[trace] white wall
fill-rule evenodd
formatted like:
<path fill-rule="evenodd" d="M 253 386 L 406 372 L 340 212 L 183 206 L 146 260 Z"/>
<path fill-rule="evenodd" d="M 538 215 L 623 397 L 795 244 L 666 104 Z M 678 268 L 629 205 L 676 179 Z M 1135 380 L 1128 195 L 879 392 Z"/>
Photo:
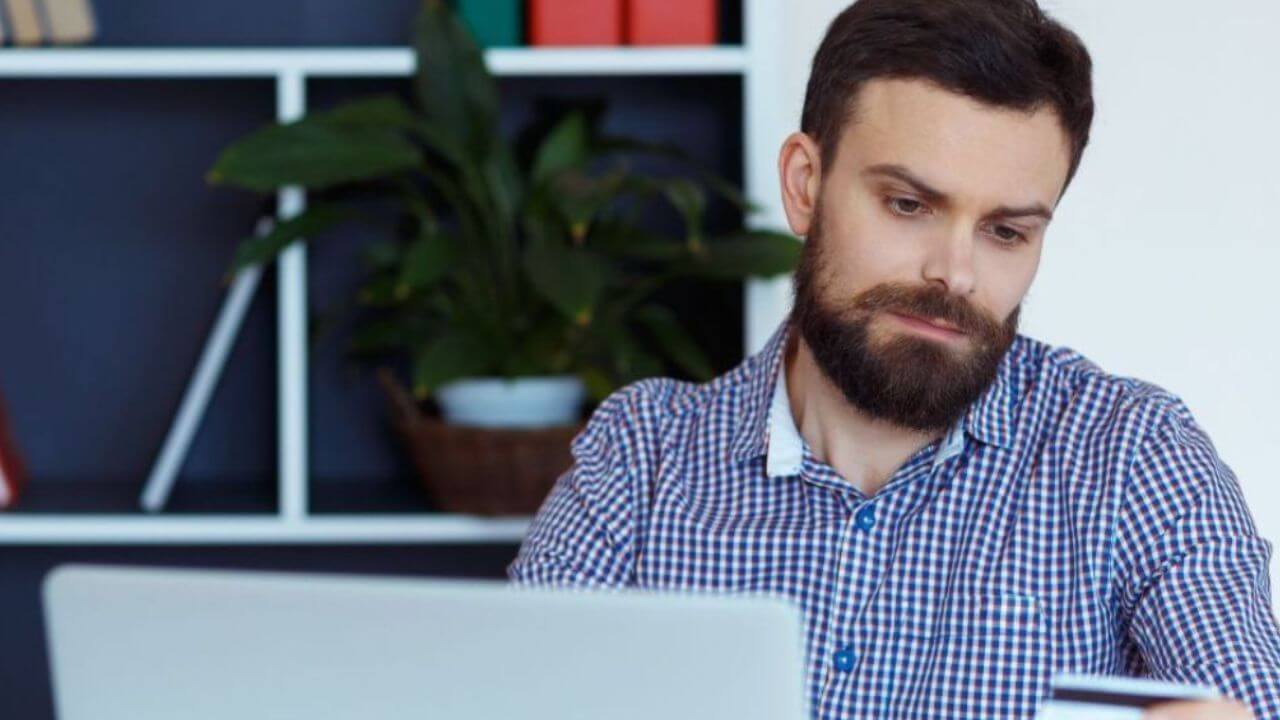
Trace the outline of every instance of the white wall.
<path fill-rule="evenodd" d="M 1280 301 L 1280 82 L 1279 3 L 1270 0 L 1040 0 L 1043 8 L 1079 34 L 1093 55 L 1096 111 L 1091 141 L 1076 179 L 1062 200 L 1049 231 L 1039 273 L 1024 304 L 1022 332 L 1049 342 L 1074 347 L 1111 372 L 1150 380 L 1181 396 L 1209 433 L 1224 460 L 1236 472 L 1263 535 L 1280 544 L 1280 484 L 1275 459 L 1280 441 Z M 828 22 L 848 3 L 841 0 L 806 0 L 792 4 L 782 106 L 794 108 L 792 127 L 796 127 L 809 63 Z M 1280 547 L 1272 562 L 1273 584 L 1280 583 Z M 1280 608 L 1280 587 L 1273 590 Z"/>

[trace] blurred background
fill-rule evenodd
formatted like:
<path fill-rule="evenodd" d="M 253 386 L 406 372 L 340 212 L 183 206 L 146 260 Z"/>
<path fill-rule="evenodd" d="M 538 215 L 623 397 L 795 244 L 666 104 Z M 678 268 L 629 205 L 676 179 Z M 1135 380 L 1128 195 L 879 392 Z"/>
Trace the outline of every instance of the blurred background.
<path fill-rule="evenodd" d="M 592 140 L 628 139 L 629 172 L 663 181 L 637 196 L 606 199 L 635 213 L 622 237 L 642 237 L 646 253 L 606 252 L 608 278 L 655 282 L 651 312 L 605 325 L 615 287 L 574 284 L 578 259 L 559 255 L 521 291 L 547 308 L 540 321 L 573 352 L 563 364 L 532 334 L 525 365 L 491 359 L 439 374 L 467 343 L 441 348 L 423 342 L 356 355 L 352 340 L 411 310 L 448 304 L 442 279 L 421 275 L 422 257 L 438 261 L 426 223 L 391 222 L 408 206 L 401 195 L 379 222 L 329 226 L 276 262 L 273 247 L 256 282 L 234 263 L 263 215 L 301 213 L 298 178 L 255 191 L 207 177 L 229 148 L 270 159 L 253 133 L 363 98 L 396 96 L 412 109 L 421 92 L 413 86 L 417 0 L 176 3 L 153 0 L 96 0 L 66 18 L 32 0 L 5 0 L 0 65 L 0 398 L 6 437 L 0 459 L 12 501 L 0 515 L 0 705 L 12 717 L 52 717 L 38 585 L 50 566 L 72 561 L 498 578 L 514 555 L 532 501 L 566 459 L 565 436 L 511 426 L 477 434 L 449 423 L 436 391 L 459 376 L 505 373 L 575 375 L 587 386 L 574 422 L 581 423 L 600 393 L 636 377 L 660 373 L 695 380 L 726 371 L 761 345 L 789 307 L 788 252 L 779 239 L 743 233 L 784 229 L 774 172 L 778 146 L 797 124 L 810 58 L 827 24 L 847 2 L 574 0 L 458 0 L 454 10 L 484 51 L 497 95 L 495 138 L 508 144 L 531 187 L 539 158 L 574 157 L 573 111 L 592 119 Z M 1090 147 L 1048 234 L 1041 269 L 1024 306 L 1024 334 L 1076 348 L 1110 372 L 1154 381 L 1185 399 L 1239 479 L 1264 537 L 1280 538 L 1280 505 L 1270 444 L 1280 433 L 1280 348 L 1268 292 L 1280 253 L 1272 217 L 1279 203 L 1279 48 L 1270 39 L 1280 8 L 1264 0 L 1228 0 L 1209 9 L 1188 0 L 1047 0 L 1041 5 L 1080 34 L 1094 56 L 1097 111 Z M 332 188 L 316 185 L 308 200 L 380 207 L 359 182 Z M 374 375 L 387 366 L 415 396 L 410 416 Z M 581 327 L 601 328 L 596 349 L 566 341 Z M 710 272 L 690 249 L 705 240 L 723 273 Z M 558 208 L 566 248 L 573 249 L 573 208 Z M 392 142 L 386 125 L 360 125 L 361 138 Z M 511 467 L 540 452 L 524 473 L 464 468 Z M 140 506 L 146 488 L 156 491 L 152 512 Z M 395 281 L 378 301 L 387 271 Z"/>

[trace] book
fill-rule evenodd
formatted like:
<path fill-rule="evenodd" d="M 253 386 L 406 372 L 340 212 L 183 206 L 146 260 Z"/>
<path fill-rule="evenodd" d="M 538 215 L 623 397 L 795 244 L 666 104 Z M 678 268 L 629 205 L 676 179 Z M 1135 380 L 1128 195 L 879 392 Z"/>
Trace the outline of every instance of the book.
<path fill-rule="evenodd" d="M 39 14 L 36 7 L 36 0 L 5 0 L 5 6 L 8 12 L 12 35 L 15 45 L 35 46 L 42 42 L 43 36 Z"/>
<path fill-rule="evenodd" d="M 519 46 L 523 39 L 523 2 L 519 0 L 456 0 L 456 10 L 481 47 Z"/>
<path fill-rule="evenodd" d="M 715 45 L 718 35 L 718 9 L 716 0 L 630 0 L 627 5 L 626 31 L 628 43 L 634 45 L 671 45 L 702 46 Z"/>
<path fill-rule="evenodd" d="M 82 44 L 92 39 L 96 33 L 95 19 L 89 0 L 43 0 L 49 40 L 55 44 Z"/>
<path fill-rule="evenodd" d="M 623 0 L 530 0 L 528 7 L 529 44 L 537 46 L 619 46 L 623 39 Z"/>
<path fill-rule="evenodd" d="M 14 441 L 2 398 L 0 398 L 0 510 L 11 508 L 16 502 L 26 482 L 25 468 Z"/>

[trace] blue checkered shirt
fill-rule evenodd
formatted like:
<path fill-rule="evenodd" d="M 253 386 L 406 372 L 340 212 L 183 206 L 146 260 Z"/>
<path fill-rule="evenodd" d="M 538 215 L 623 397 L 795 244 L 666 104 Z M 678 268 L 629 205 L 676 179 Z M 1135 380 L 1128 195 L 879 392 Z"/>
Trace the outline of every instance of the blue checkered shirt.
<path fill-rule="evenodd" d="M 1018 335 L 999 367 L 997 379 L 944 436 L 917 451 L 870 497 L 814 454 L 793 425 L 781 370 L 789 325 L 783 321 L 762 350 L 707 384 L 658 377 L 630 383 L 604 399 L 572 444 L 574 465 L 557 479 L 507 572 L 516 584 L 768 593 L 785 596 L 798 605 L 804 618 L 809 705 L 814 718 L 1031 718 L 1058 671 L 1135 675 L 1209 684 L 1250 706 L 1258 718 L 1280 718 L 1280 634 L 1271 606 L 1268 570 L 1272 544 L 1259 535 L 1236 478 L 1180 398 L 1148 382 L 1106 374 L 1078 352 Z"/>

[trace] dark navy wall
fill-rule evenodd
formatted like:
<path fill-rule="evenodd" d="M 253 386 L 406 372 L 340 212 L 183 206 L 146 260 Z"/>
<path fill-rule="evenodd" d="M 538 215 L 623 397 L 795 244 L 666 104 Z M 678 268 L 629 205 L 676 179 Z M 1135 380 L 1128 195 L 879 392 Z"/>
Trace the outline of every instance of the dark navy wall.
<path fill-rule="evenodd" d="M 90 477 L 106 480 L 137 478 L 154 456 L 224 294 L 221 282 L 233 241 L 251 227 L 259 202 L 246 195 L 211 191 L 202 180 L 210 160 L 227 140 L 270 119 L 273 90 L 270 81 L 0 81 L 0 203 L 0 311 L 5 319 L 0 381 L 20 447 L 36 475 L 43 481 Z M 257 300 L 186 469 L 193 475 L 260 476 L 271 471 L 274 451 L 274 313 L 268 313 L 273 282 Z"/>
<path fill-rule="evenodd" d="M 236 242 L 267 207 L 253 195 L 205 186 L 203 175 L 225 143 L 274 117 L 273 85 L 267 80 L 0 80 L 0 391 L 33 481 L 17 512 L 136 512 L 136 499 L 223 298 L 222 277 Z M 500 577 L 515 545 L 321 547 L 0 547 L 0 718 L 52 718 L 38 591 L 40 578 L 53 565 L 68 560 L 409 574 Z M 370 233 L 347 230 L 310 248 L 309 305 L 316 326 L 309 381 L 314 510 L 325 512 L 429 510 L 385 421 L 382 398 L 368 376 L 342 357 L 342 341 L 351 319 L 335 314 L 360 280 L 357 258 Z M 275 281 L 268 271 L 178 482 L 172 512 L 271 512 L 275 505 Z M 219 3 L 176 3 L 169 0 L 96 0 L 101 46 L 402 45 L 415 0 L 357 3 L 346 0 L 225 0 Z M 739 77 L 503 79 L 504 127 L 509 133 L 565 102 L 604 102 L 609 130 L 680 143 L 700 161 L 736 181 L 741 181 L 741 89 Z M 678 286 L 662 293 L 690 321 L 721 371 L 741 359 L 741 286 L 726 284 L 716 287 Z M 312 107 L 322 108 L 362 92 L 402 89 L 392 81 L 320 80 L 307 87 Z M 725 42 L 740 38 L 737 1 L 724 4 Z M 713 208 L 712 224 L 724 229 L 737 219 L 723 206 Z"/>

